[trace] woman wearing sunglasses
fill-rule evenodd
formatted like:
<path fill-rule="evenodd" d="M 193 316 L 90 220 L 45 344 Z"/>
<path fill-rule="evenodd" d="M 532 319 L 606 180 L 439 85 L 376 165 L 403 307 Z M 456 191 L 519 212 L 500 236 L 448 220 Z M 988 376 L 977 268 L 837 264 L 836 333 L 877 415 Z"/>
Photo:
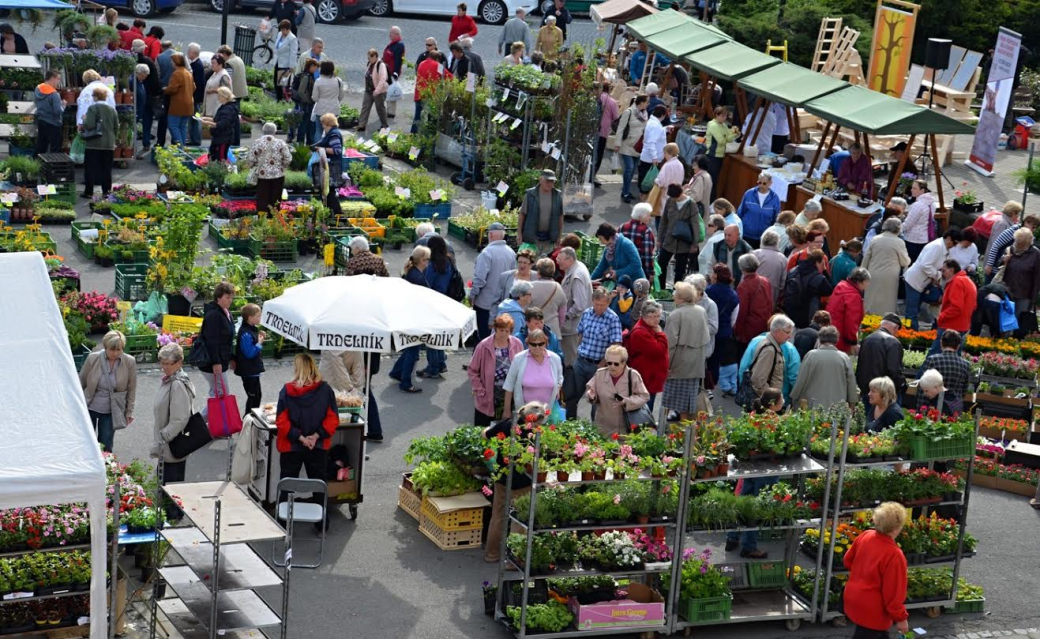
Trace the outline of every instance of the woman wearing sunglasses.
<path fill-rule="evenodd" d="M 511 365 L 504 384 L 505 396 L 503 419 L 511 417 L 514 406 L 518 409 L 533 401 L 540 402 L 551 407 L 551 420 L 563 415 L 558 402 L 563 382 L 563 369 L 561 357 L 548 349 L 549 339 L 545 332 L 539 329 L 528 331 L 526 342 L 528 348 L 516 355 Z"/>
<path fill-rule="evenodd" d="M 604 358 L 605 367 L 598 369 L 587 385 L 587 397 L 593 405 L 593 420 L 601 433 L 608 437 L 614 434 L 625 434 L 630 432 L 628 414 L 644 407 L 650 399 L 650 395 L 639 372 L 628 366 L 628 351 L 622 346 L 616 344 L 607 348 Z"/>

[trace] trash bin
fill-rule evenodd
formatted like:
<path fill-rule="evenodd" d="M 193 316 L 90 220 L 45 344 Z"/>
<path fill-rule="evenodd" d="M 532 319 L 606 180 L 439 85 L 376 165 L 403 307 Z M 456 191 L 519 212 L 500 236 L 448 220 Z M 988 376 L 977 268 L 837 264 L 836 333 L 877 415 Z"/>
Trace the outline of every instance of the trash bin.
<path fill-rule="evenodd" d="M 253 51 L 256 45 L 255 42 L 257 30 L 251 27 L 242 25 L 237 25 L 235 30 L 234 49 L 235 55 L 243 59 L 244 63 L 247 67 L 253 65 Z"/>

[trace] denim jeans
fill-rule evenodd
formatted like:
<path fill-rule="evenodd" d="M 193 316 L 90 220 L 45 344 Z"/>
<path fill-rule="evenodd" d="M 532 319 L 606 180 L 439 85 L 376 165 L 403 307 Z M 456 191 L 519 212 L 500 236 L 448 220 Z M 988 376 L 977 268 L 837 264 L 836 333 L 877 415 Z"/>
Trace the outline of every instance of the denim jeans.
<path fill-rule="evenodd" d="M 189 121 L 188 132 L 188 144 L 195 146 L 200 146 L 202 138 L 201 135 L 201 122 L 192 117 Z M 194 108 L 196 113 L 201 113 L 202 107 L 201 103 L 195 103 Z"/>
<path fill-rule="evenodd" d="M 427 364 L 425 371 L 428 375 L 433 375 L 446 372 L 447 368 L 445 351 L 431 348 L 426 348 Z"/>
<path fill-rule="evenodd" d="M 906 319 L 910 320 L 910 328 L 915 331 L 918 330 L 918 317 L 921 304 L 921 300 L 923 293 L 918 291 L 913 287 L 908 284 L 905 287 L 905 313 Z"/>
<path fill-rule="evenodd" d="M 407 390 L 413 387 L 412 378 L 417 361 L 419 357 L 419 346 L 404 348 L 390 373 L 390 377 L 398 380 L 400 390 Z"/>
<path fill-rule="evenodd" d="M 738 364 L 732 364 L 730 365 L 720 366 L 719 373 L 718 388 L 725 392 L 736 393 L 738 382 Z"/>
<path fill-rule="evenodd" d="M 183 116 L 169 115 L 167 124 L 170 134 L 172 144 L 184 146 L 188 138 L 188 123 L 192 120 L 191 116 Z"/>
<path fill-rule="evenodd" d="M 474 309 L 476 314 L 478 338 L 482 340 L 491 335 L 490 322 L 490 317 L 491 311 L 474 306 Z"/>
<path fill-rule="evenodd" d="M 636 171 L 639 157 L 624 155 L 622 153 L 621 157 L 623 169 L 622 196 L 631 196 L 631 183 Z"/>
<path fill-rule="evenodd" d="M 381 422 L 379 414 L 379 410 L 374 396 L 369 387 L 368 402 L 368 416 L 367 435 L 381 436 L 383 434 L 381 426 Z"/>
<path fill-rule="evenodd" d="M 566 419 L 573 420 L 577 418 L 577 411 L 578 405 L 585 392 L 586 385 L 591 378 L 595 375 L 597 368 L 597 364 L 580 356 L 576 358 L 573 367 L 573 373 L 576 378 L 575 388 L 580 389 L 576 396 L 566 398 Z"/>
<path fill-rule="evenodd" d="M 422 102 L 418 100 L 414 101 L 415 107 L 414 116 L 410 131 L 411 134 L 415 134 L 419 132 L 418 131 L 420 121 L 420 117 L 422 112 Z"/>
<path fill-rule="evenodd" d="M 114 428 L 112 415 L 99 413 L 92 410 L 88 410 L 89 416 L 95 427 L 97 437 L 97 441 L 103 445 L 106 452 L 112 452 L 114 443 Z"/>
<path fill-rule="evenodd" d="M 142 131 L 141 140 L 143 148 L 150 148 L 152 140 L 153 113 L 149 102 L 144 108 L 139 110 L 137 119 L 141 124 Z"/>
<path fill-rule="evenodd" d="M 758 495 L 761 490 L 776 483 L 778 478 L 752 478 L 743 480 L 741 496 L 751 496 Z M 741 545 L 741 552 L 750 552 L 757 549 L 757 543 L 759 534 L 757 529 L 741 533 L 731 532 L 727 535 L 727 541 L 735 541 L 739 538 Z"/>

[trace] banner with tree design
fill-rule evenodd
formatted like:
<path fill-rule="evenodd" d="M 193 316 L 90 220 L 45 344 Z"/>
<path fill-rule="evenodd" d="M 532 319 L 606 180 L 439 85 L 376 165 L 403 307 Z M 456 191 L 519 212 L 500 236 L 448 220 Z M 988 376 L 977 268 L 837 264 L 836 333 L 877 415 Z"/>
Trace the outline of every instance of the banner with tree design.
<path fill-rule="evenodd" d="M 909 65 L 919 5 L 899 0 L 878 0 L 876 13 L 868 79 L 870 89 L 896 97 L 901 95 Z"/>

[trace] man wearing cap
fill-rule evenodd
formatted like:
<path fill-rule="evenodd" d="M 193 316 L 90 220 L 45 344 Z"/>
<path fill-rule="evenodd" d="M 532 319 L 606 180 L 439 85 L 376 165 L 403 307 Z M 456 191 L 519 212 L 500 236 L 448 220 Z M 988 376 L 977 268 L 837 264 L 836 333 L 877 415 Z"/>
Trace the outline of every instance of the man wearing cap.
<path fill-rule="evenodd" d="M 480 253 L 476 259 L 469 297 L 477 317 L 477 327 L 479 338 L 482 340 L 490 335 L 491 310 L 496 308 L 504 298 L 504 286 L 505 273 L 516 268 L 516 253 L 504 242 L 505 226 L 497 221 L 488 226 L 489 243 Z"/>
<path fill-rule="evenodd" d="M 557 179 L 554 170 L 546 169 L 541 172 L 538 185 L 527 190 L 520 210 L 518 224 L 518 244 L 528 243 L 537 245 L 537 252 L 540 256 L 548 253 L 558 246 L 563 235 L 564 213 L 561 193 L 555 186 Z"/>
<path fill-rule="evenodd" d="M 869 409 L 868 395 L 870 381 L 878 377 L 889 377 L 894 383 L 901 404 L 902 396 L 907 384 L 902 369 L 903 348 L 896 335 L 901 325 L 901 317 L 895 313 L 887 313 L 882 319 L 879 329 L 864 338 L 860 347 L 856 372 L 856 380 L 863 397 L 864 405 Z"/>
<path fill-rule="evenodd" d="M 893 158 L 885 193 L 887 198 L 889 194 L 906 198 L 909 196 L 909 181 L 903 190 L 898 190 L 900 175 L 898 172 L 900 161 L 906 153 L 907 145 L 905 142 L 900 142 L 891 148 Z M 918 169 L 913 161 L 912 157 L 907 157 L 902 173 L 912 173 L 915 177 L 920 174 Z"/>

